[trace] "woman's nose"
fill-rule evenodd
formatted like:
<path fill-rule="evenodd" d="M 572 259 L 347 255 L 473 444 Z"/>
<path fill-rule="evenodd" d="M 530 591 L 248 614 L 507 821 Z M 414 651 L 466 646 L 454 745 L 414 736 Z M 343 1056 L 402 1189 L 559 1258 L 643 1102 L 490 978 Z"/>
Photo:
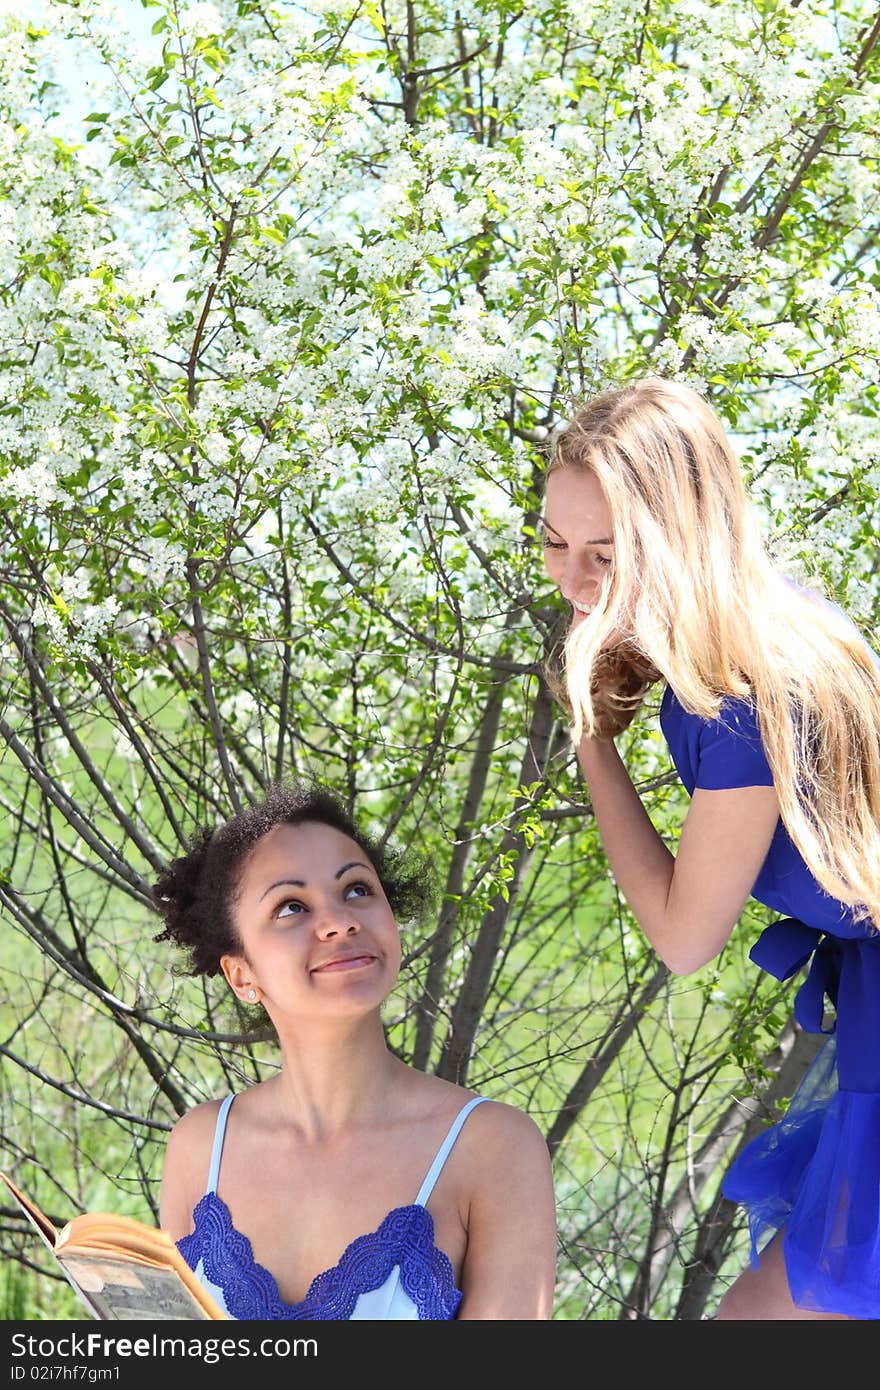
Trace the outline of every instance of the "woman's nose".
<path fill-rule="evenodd" d="M 580 599 L 586 591 L 590 591 L 595 587 L 581 562 L 574 561 L 568 561 L 563 569 L 561 577 L 560 588 L 564 597 L 570 600 L 574 598 Z"/>
<path fill-rule="evenodd" d="M 320 939 L 326 940 L 331 939 L 338 935 L 346 935 L 355 934 L 359 929 L 359 923 L 354 916 L 338 909 L 333 909 L 321 914 L 316 924 L 316 931 Z"/>

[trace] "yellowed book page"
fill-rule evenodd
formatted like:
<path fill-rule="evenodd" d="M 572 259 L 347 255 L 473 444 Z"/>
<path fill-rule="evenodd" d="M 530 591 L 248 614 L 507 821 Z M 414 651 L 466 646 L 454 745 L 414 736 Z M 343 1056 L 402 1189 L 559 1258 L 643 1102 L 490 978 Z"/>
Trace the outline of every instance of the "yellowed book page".
<path fill-rule="evenodd" d="M 100 1248 L 127 1252 L 152 1259 L 159 1263 L 176 1262 L 177 1252 L 173 1242 L 166 1232 L 131 1218 L 102 1212 L 80 1214 L 69 1222 L 58 1235 L 56 1248 Z"/>

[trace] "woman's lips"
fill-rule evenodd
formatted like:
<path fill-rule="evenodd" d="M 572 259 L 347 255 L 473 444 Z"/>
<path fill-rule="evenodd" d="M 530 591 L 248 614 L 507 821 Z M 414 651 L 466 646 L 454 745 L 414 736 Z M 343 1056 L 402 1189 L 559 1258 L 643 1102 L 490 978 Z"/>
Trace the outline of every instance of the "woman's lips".
<path fill-rule="evenodd" d="M 371 955 L 357 955 L 332 960 L 322 965 L 313 968 L 312 973 L 325 973 L 362 968 L 375 963 L 376 958 Z"/>

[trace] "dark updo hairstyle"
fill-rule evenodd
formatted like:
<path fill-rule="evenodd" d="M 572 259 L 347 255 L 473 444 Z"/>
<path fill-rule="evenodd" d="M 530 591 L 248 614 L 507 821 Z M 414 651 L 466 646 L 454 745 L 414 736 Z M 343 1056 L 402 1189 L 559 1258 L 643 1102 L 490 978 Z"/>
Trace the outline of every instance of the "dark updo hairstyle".
<path fill-rule="evenodd" d="M 244 864 L 257 843 L 278 825 L 312 823 L 326 824 L 347 836 L 359 846 L 375 870 L 397 920 L 420 918 L 434 901 L 434 885 L 426 865 L 407 851 L 384 847 L 361 830 L 331 790 L 318 786 L 272 784 L 264 798 L 216 829 L 202 828 L 193 833 L 184 855 L 174 860 L 152 887 L 153 905 L 163 920 L 164 928 L 154 941 L 170 940 L 189 952 L 189 974 L 214 976 L 220 973 L 220 956 L 239 953 L 241 946 L 231 913 Z"/>

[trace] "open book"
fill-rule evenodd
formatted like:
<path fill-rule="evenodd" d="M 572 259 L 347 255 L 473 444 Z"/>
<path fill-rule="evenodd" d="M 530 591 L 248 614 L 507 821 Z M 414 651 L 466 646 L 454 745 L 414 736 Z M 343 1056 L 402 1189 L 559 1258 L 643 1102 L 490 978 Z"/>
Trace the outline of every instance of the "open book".
<path fill-rule="evenodd" d="M 55 1256 L 64 1274 L 92 1316 L 99 1320 L 178 1319 L 227 1319 L 224 1313 L 195 1277 L 168 1233 L 128 1217 L 98 1212 L 77 1215 L 59 1230 L 31 1200 L 23 1194 L 2 1171 L 0 1178 L 33 1228 Z"/>

